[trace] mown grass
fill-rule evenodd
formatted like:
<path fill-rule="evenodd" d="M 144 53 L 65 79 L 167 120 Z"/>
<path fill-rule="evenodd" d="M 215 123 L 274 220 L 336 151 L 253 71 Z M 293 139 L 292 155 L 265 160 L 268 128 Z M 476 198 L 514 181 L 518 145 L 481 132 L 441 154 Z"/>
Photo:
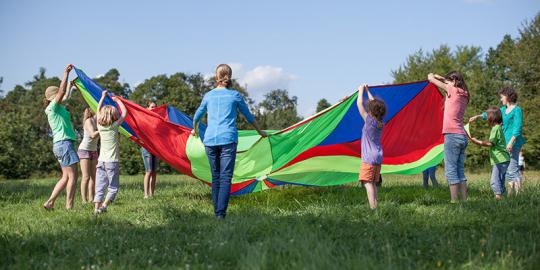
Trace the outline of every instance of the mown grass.
<path fill-rule="evenodd" d="M 423 191 L 420 176 L 386 176 L 380 195 L 379 210 L 373 211 L 368 208 L 365 191 L 357 185 L 317 188 L 296 187 L 241 196 L 232 198 L 227 220 L 220 222 L 213 218 L 209 188 L 187 177 L 175 175 L 159 176 L 158 191 L 154 198 L 146 200 L 142 198 L 142 176 L 122 176 L 119 196 L 107 213 L 96 217 L 92 215 L 92 205 L 78 202 L 73 210 L 63 210 L 64 196 L 58 199 L 55 211 L 47 212 L 40 207 L 51 191 L 56 179 L 0 181 L 0 268 L 81 269 L 107 268 L 111 269 L 154 268 L 217 269 L 528 269 L 538 268 L 540 261 L 539 249 L 540 239 L 540 172 L 529 172 L 525 191 L 519 196 L 495 202 L 489 184 L 489 174 L 469 174 L 470 199 L 467 203 L 449 204 L 449 192 L 441 174 L 438 175 L 442 185 L 439 189 Z"/>

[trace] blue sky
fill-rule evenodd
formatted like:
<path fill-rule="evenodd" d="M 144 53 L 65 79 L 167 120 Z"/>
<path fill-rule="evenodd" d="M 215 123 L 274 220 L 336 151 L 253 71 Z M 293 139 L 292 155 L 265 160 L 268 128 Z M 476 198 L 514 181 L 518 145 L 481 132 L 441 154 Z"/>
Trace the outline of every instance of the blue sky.
<path fill-rule="evenodd" d="M 121 72 L 121 80 L 133 86 L 154 75 L 179 72 L 211 74 L 218 63 L 230 63 L 233 67 L 234 76 L 247 86 L 250 93 L 257 101 L 268 91 L 275 88 L 285 88 L 298 97 L 300 114 L 307 116 L 314 113 L 317 100 L 325 97 L 332 103 L 349 94 L 361 83 L 376 84 L 392 82 L 391 71 L 403 64 L 407 56 L 419 49 L 430 50 L 444 44 L 481 46 L 485 51 L 499 42 L 505 33 L 516 37 L 523 21 L 532 19 L 540 9 L 540 1 L 481 0 L 431 1 L 276 1 L 106 1 L 31 1 L 1 0 L 0 8 L 0 76 L 4 77 L 3 90 L 8 90 L 31 79 L 40 67 L 46 67 L 48 75 L 60 76 L 66 64 L 72 63 L 83 69 L 91 76 L 97 76 L 114 67 Z"/>

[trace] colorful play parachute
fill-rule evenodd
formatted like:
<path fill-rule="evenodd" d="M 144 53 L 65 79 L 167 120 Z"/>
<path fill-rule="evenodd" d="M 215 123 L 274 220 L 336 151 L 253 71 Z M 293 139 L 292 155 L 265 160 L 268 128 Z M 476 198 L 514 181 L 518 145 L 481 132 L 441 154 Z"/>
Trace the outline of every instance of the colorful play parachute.
<path fill-rule="evenodd" d="M 284 130 L 271 133 L 268 138 L 262 138 L 254 131 L 245 130 L 239 131 L 238 151 L 232 184 L 231 193 L 237 195 L 268 189 L 285 184 L 315 186 L 332 186 L 357 181 L 361 160 L 361 141 L 363 121 L 359 114 L 356 102 L 358 92 L 337 104 Z M 384 100 L 387 106 L 382 141 L 384 154 L 382 170 L 382 174 L 414 174 L 439 163 L 443 156 L 442 118 L 443 114 L 443 98 L 434 85 L 424 81 L 395 85 L 370 86 L 370 91 L 378 98 Z M 120 132 L 130 138 L 173 167 L 178 171 L 211 185 L 210 167 L 200 137 L 189 136 L 193 127 L 191 117 L 171 106 L 163 105 L 151 111 L 122 98 L 128 110 L 126 119 Z M 90 107 L 95 111 L 103 89 L 86 75 L 82 70 L 76 68 L 77 77 L 75 84 Z M 104 104 L 117 106 L 108 96 Z M 201 124 L 201 138 L 206 128 Z"/>

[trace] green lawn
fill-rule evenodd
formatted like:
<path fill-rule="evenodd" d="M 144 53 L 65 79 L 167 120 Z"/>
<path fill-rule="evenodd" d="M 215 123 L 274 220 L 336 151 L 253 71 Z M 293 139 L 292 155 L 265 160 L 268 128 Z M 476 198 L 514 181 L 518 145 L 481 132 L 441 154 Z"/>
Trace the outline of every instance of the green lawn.
<path fill-rule="evenodd" d="M 470 199 L 467 203 L 449 204 L 449 192 L 440 170 L 438 175 L 443 187 L 435 190 L 423 191 L 420 176 L 387 176 L 379 194 L 379 210 L 371 211 L 367 205 L 365 191 L 357 185 L 319 188 L 295 187 L 282 190 L 274 190 L 232 198 L 227 221 L 219 222 L 213 218 L 209 188 L 190 178 L 175 175 L 159 176 L 157 196 L 146 201 L 142 197 L 142 176 L 122 176 L 117 202 L 109 208 L 108 213 L 96 217 L 92 215 L 92 205 L 80 203 L 79 196 L 74 210 L 64 210 L 64 196 L 58 199 L 55 211 L 47 212 L 40 207 L 51 191 L 56 179 L 0 181 L 0 268 L 86 269 L 105 268 L 265 269 L 445 269 L 538 269 L 540 262 L 540 172 L 528 172 L 528 180 L 525 192 L 517 197 L 506 198 L 499 202 L 494 201 L 489 184 L 489 174 L 469 174 Z"/>

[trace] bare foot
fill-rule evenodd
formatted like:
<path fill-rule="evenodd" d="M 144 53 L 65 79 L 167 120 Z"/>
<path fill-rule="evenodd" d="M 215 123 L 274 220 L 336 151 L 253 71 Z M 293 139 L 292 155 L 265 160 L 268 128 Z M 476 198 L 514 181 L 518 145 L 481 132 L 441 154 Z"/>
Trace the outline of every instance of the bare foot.
<path fill-rule="evenodd" d="M 53 210 L 54 206 L 54 204 L 48 201 L 43 204 L 43 208 L 46 210 Z"/>

